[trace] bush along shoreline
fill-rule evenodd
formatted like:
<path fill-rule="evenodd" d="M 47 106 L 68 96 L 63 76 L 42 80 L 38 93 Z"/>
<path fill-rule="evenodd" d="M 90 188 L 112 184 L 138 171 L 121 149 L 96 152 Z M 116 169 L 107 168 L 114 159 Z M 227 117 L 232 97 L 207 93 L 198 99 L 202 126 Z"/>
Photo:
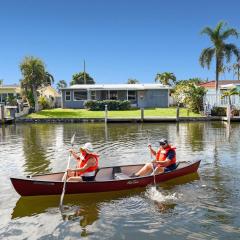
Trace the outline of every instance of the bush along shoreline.
<path fill-rule="evenodd" d="M 105 110 L 105 106 L 107 105 L 107 109 L 110 110 L 129 110 L 131 109 L 131 105 L 130 101 L 124 100 L 125 101 L 115 100 L 105 100 L 101 101 L 93 100 L 89 100 L 84 103 L 84 107 L 89 110 L 94 111 L 103 111 Z"/>

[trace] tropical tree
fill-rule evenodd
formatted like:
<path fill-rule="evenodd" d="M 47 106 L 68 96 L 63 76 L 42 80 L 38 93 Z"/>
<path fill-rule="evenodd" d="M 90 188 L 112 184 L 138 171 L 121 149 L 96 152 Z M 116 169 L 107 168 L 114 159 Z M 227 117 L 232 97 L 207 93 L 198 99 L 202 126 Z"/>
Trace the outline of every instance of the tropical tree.
<path fill-rule="evenodd" d="M 41 87 L 46 86 L 52 83 L 53 79 L 52 75 L 45 71 L 45 65 L 41 59 L 30 56 L 26 56 L 20 64 L 20 69 L 23 76 L 22 80 L 20 80 L 21 84 L 21 86 L 24 90 L 26 97 L 29 98 L 32 96 L 34 100 L 35 110 L 36 111 L 40 110 L 39 109 L 38 100 L 37 89 Z M 31 103 L 31 99 L 28 99 L 30 103 Z"/>
<path fill-rule="evenodd" d="M 87 73 L 81 72 L 77 73 L 72 76 L 72 82 L 71 80 L 70 85 L 81 84 L 85 84 L 85 78 L 86 80 L 86 84 L 95 84 L 95 82 L 93 78 Z"/>
<path fill-rule="evenodd" d="M 182 104 L 187 107 L 192 111 L 198 113 L 203 110 L 203 98 L 206 92 L 205 88 L 202 87 L 197 85 L 196 83 L 186 80 L 182 80 L 176 84 L 173 95 L 176 100 L 179 104 Z"/>
<path fill-rule="evenodd" d="M 46 70 L 45 75 L 45 81 L 44 79 L 45 84 L 43 85 L 52 85 L 50 84 L 54 83 L 54 79 L 53 75 L 52 75 L 48 72 Z"/>
<path fill-rule="evenodd" d="M 231 100 L 231 96 L 236 95 L 240 95 L 240 93 L 237 89 L 236 87 L 233 87 L 229 89 L 230 90 L 225 91 L 221 94 L 221 98 L 224 99 L 226 97 L 228 98 L 228 102 L 230 106 L 232 105 Z"/>
<path fill-rule="evenodd" d="M 205 27 L 202 31 L 201 34 L 206 34 L 210 39 L 213 45 L 211 47 L 205 48 L 203 49 L 201 54 L 199 58 L 200 65 L 203 67 L 207 66 L 209 70 L 212 61 L 215 56 L 216 70 L 215 69 L 216 76 L 216 98 L 217 100 L 218 90 L 219 75 L 222 69 L 223 69 L 224 61 L 226 58 L 226 62 L 229 63 L 231 59 L 232 55 L 239 56 L 239 50 L 236 45 L 235 45 L 231 43 L 226 43 L 225 40 L 231 36 L 238 38 L 239 35 L 236 29 L 227 27 L 225 22 L 221 21 L 217 25 L 214 30 L 209 27 Z"/>
<path fill-rule="evenodd" d="M 237 80 L 239 80 L 240 78 L 240 58 L 237 63 L 233 64 L 232 68 L 233 70 L 233 75 L 236 76 L 237 76 Z"/>
<path fill-rule="evenodd" d="M 198 84 L 205 82 L 206 81 L 198 77 L 193 77 L 195 78 L 189 78 L 189 80 L 188 81 L 193 83 Z"/>
<path fill-rule="evenodd" d="M 0 85 L 3 85 L 3 79 L 0 79 Z"/>
<path fill-rule="evenodd" d="M 127 82 L 127 84 L 136 84 L 140 82 L 136 79 L 129 78 Z"/>
<path fill-rule="evenodd" d="M 59 93 L 60 91 L 60 89 L 63 88 L 67 87 L 67 84 L 65 80 L 60 80 L 57 84 L 57 89 Z"/>
<path fill-rule="evenodd" d="M 157 73 L 155 78 L 155 82 L 159 82 L 163 84 L 164 85 L 170 85 L 170 86 L 176 82 L 176 77 L 173 73 L 169 72 L 164 72 L 162 73 Z"/>

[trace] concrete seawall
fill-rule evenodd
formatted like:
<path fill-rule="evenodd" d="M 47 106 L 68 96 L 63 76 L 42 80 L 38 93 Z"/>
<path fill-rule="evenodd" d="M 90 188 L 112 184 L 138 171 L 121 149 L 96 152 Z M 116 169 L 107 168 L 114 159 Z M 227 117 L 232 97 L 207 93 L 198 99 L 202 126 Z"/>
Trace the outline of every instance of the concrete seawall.
<path fill-rule="evenodd" d="M 139 122 L 180 122 L 201 121 L 227 121 L 227 117 L 212 117 L 208 116 L 210 117 L 179 117 L 177 121 L 176 117 L 145 117 L 144 119 L 138 118 L 108 118 L 107 121 L 109 123 Z M 72 123 L 91 122 L 105 122 L 105 118 L 36 118 L 32 119 L 28 118 L 18 118 L 17 120 L 16 118 L 16 123 Z M 239 117 L 235 117 L 230 119 L 232 120 L 230 121 L 239 121 L 240 123 L 240 119 Z"/>

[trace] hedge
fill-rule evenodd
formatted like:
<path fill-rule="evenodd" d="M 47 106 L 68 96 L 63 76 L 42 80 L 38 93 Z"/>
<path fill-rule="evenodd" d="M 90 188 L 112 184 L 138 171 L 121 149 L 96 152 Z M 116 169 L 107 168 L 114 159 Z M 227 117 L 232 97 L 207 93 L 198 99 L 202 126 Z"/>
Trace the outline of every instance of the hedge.
<path fill-rule="evenodd" d="M 130 101 L 124 100 L 125 101 L 113 100 L 107 100 L 99 101 L 93 100 L 89 100 L 85 102 L 84 105 L 85 108 L 94 111 L 101 111 L 105 110 L 105 105 L 109 106 L 108 107 L 108 110 L 129 110 L 131 108 L 131 104 Z"/>
<path fill-rule="evenodd" d="M 226 107 L 213 107 L 211 111 L 211 116 L 226 116 Z"/>

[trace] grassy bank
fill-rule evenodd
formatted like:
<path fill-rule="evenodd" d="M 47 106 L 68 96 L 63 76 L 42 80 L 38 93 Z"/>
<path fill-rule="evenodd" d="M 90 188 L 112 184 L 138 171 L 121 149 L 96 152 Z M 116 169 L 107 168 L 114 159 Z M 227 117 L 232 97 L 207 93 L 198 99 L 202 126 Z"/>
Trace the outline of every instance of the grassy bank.
<path fill-rule="evenodd" d="M 33 113 L 26 116 L 26 118 L 104 118 L 104 111 L 89 111 L 85 109 L 63 109 L 59 108 L 57 109 L 53 109 L 43 110 L 37 113 Z M 145 109 L 144 112 L 144 116 L 147 117 L 176 117 L 176 109 L 175 107 L 171 107 L 169 108 L 157 108 Z M 109 111 L 108 113 L 108 117 L 113 118 L 139 118 L 141 114 L 139 109 L 135 110 L 117 111 Z M 180 117 L 199 117 L 202 115 L 189 112 L 189 116 L 187 109 L 181 107 L 180 112 Z"/>

